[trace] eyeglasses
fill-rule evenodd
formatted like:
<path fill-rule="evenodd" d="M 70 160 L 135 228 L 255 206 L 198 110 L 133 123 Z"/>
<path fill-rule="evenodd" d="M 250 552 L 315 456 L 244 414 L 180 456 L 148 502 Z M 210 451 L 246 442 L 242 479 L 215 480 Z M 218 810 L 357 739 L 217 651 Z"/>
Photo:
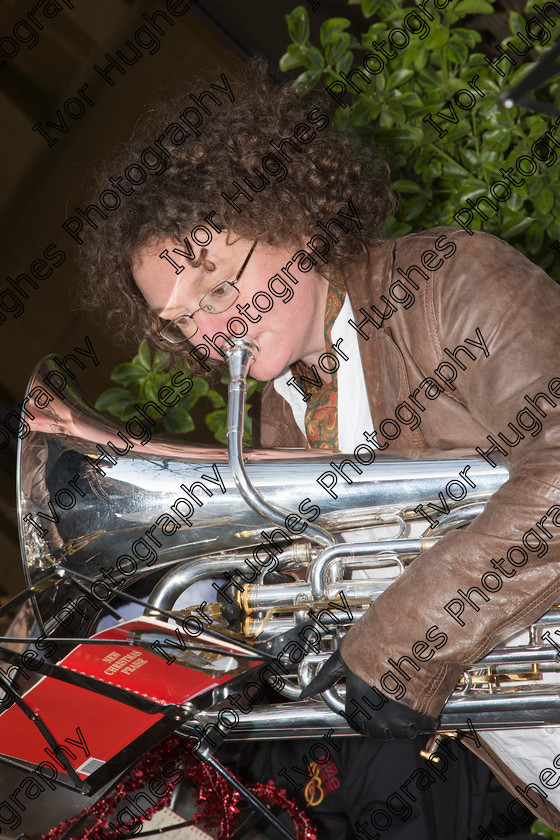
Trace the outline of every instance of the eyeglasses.
<path fill-rule="evenodd" d="M 175 344 L 180 344 L 192 338 L 197 333 L 198 329 L 193 317 L 199 310 L 214 314 L 222 313 L 231 307 L 238 298 L 240 293 L 235 284 L 240 280 L 243 273 L 257 244 L 255 239 L 247 256 L 233 281 L 223 281 L 205 294 L 199 302 L 199 307 L 191 314 L 182 314 L 166 325 L 159 333 L 160 339 Z"/>

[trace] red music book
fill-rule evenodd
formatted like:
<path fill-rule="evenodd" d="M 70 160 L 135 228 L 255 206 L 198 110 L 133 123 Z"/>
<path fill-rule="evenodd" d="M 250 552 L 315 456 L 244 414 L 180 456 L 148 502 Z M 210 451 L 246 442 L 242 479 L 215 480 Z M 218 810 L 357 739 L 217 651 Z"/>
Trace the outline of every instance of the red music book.
<path fill-rule="evenodd" d="M 87 779 L 90 793 L 124 769 L 179 725 L 161 713 L 150 713 L 83 687 L 67 683 L 49 676 L 42 676 L 35 685 L 21 695 L 29 707 L 38 714 L 56 739 L 56 750 L 49 746 L 37 727 L 16 704 L 0 713 L 0 756 L 17 759 L 32 770 L 39 765 L 46 771 L 48 763 L 58 771 L 57 781 L 69 785 L 69 778 L 59 757 L 63 752 L 81 779 Z M 167 705 L 180 706 L 264 663 L 255 652 L 255 658 L 238 658 L 236 654 L 247 651 L 229 640 L 222 642 L 203 632 L 195 638 L 176 627 L 150 617 L 142 617 L 120 623 L 95 635 L 92 639 L 106 639 L 108 644 L 80 644 L 58 663 L 67 670 L 101 680 L 106 684 L 128 690 L 136 696 Z M 16 683 L 24 686 L 26 669 L 24 664 Z M 127 640 L 127 645 L 111 645 L 110 640 Z M 201 645 L 208 650 L 197 650 Z"/>

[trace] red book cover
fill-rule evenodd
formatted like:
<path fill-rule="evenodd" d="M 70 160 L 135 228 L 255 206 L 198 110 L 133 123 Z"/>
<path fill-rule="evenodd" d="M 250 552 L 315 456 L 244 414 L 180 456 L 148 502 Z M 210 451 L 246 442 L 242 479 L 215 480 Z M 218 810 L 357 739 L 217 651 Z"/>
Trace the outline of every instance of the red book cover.
<path fill-rule="evenodd" d="M 44 675 L 36 684 L 22 695 L 28 706 L 39 715 L 57 741 L 56 749 L 51 748 L 36 726 L 16 704 L 0 714 L 0 754 L 36 766 L 43 762 L 50 762 L 62 777 L 68 779 L 59 755 L 64 753 L 81 778 L 93 783 L 92 775 L 97 774 L 98 786 L 168 734 L 177 724 L 160 713 L 151 714 L 97 692 Z M 120 623 L 95 635 L 92 639 L 106 639 L 108 644 L 80 644 L 57 664 L 68 670 L 98 679 L 109 685 L 125 689 L 140 697 L 166 705 L 177 705 L 193 699 L 263 663 L 261 659 L 237 658 L 236 653 L 243 651 L 233 641 L 221 643 L 205 633 L 193 638 L 175 626 L 152 618 L 144 617 Z M 110 644 L 114 641 L 125 641 L 129 644 Z M 212 650 L 197 650 L 201 645 Z M 97 773 L 103 768 L 109 772 Z"/>

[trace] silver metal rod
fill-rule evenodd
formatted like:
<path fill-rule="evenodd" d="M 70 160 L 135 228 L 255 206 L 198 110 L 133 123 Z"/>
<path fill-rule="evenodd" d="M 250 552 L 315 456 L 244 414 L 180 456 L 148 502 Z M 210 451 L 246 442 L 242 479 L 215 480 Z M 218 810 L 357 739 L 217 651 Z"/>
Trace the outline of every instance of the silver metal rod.
<path fill-rule="evenodd" d="M 560 696 L 557 689 L 529 696 L 525 695 L 507 697 L 494 695 L 469 698 L 449 699 L 444 708 L 438 732 L 444 732 L 460 729 L 468 731 L 470 721 L 475 729 L 516 728 L 520 726 L 560 725 Z M 323 734 L 331 728 L 335 735 L 351 735 L 355 734 L 340 715 L 328 708 L 321 701 L 307 700 L 298 702 L 271 705 L 254 709 L 247 713 L 240 714 L 238 723 L 228 736 L 230 740 L 261 739 L 281 737 L 310 737 Z M 213 710 L 200 715 L 202 725 L 218 722 L 219 711 Z"/>
<path fill-rule="evenodd" d="M 249 481 L 243 460 L 243 436 L 246 390 L 246 381 L 249 363 L 255 358 L 255 353 L 259 348 L 255 343 L 247 339 L 236 339 L 231 347 L 224 351 L 230 367 L 230 382 L 228 392 L 228 412 L 227 416 L 228 426 L 228 459 L 234 482 L 241 496 L 250 507 L 266 519 L 284 528 L 286 527 L 285 520 L 293 511 L 284 510 L 268 503 Z M 309 523 L 305 531 L 306 538 L 323 546 L 333 545 L 336 541 L 334 536 L 322 528 Z"/>
<path fill-rule="evenodd" d="M 237 555 L 222 555 L 214 557 L 204 557 L 197 560 L 191 560 L 177 568 L 174 568 L 159 581 L 150 594 L 148 601 L 150 605 L 159 609 L 170 610 L 184 590 L 194 583 L 207 578 L 220 577 L 224 571 L 233 572 L 243 566 L 244 559 L 252 555 L 241 556 Z M 148 614 L 152 611 L 147 608 L 144 614 Z"/>
<path fill-rule="evenodd" d="M 478 667 L 485 667 L 497 665 L 529 664 L 534 663 L 558 662 L 558 652 L 554 647 L 536 646 L 531 646 L 525 647 L 519 646 L 492 650 L 480 660 L 470 667 L 474 669 Z"/>
<path fill-rule="evenodd" d="M 329 565 L 339 558 L 350 557 L 360 557 L 379 554 L 390 553 L 395 555 L 394 560 L 402 573 L 404 569 L 402 562 L 397 555 L 408 553 L 420 553 L 422 549 L 422 542 L 418 539 L 406 539 L 404 540 L 392 540 L 361 543 L 353 543 L 332 546 L 326 549 L 310 564 L 308 576 L 311 586 L 313 598 L 320 599 L 325 597 L 325 589 L 326 575 Z"/>
<path fill-rule="evenodd" d="M 483 512 L 484 508 L 484 504 L 469 504 L 458 508 L 443 516 L 435 527 L 431 528 L 428 533 L 430 537 L 442 536 L 450 531 L 467 524 Z"/>
<path fill-rule="evenodd" d="M 250 585 L 247 590 L 247 601 L 253 610 L 263 610 L 278 607 L 284 605 L 298 605 L 303 609 L 308 609 L 313 600 L 335 599 L 341 590 L 347 598 L 367 603 L 382 593 L 393 580 L 361 580 L 351 581 L 339 580 L 325 587 L 322 599 L 312 599 L 310 584 L 302 581 L 296 581 L 289 583 L 258 585 Z"/>

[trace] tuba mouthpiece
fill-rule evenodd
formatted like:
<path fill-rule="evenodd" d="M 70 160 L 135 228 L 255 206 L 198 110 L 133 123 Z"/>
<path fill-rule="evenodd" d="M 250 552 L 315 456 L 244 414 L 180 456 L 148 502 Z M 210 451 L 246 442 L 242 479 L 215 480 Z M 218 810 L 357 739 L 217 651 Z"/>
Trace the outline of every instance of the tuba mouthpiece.
<path fill-rule="evenodd" d="M 224 343 L 221 348 L 228 362 L 230 371 L 230 377 L 232 381 L 242 380 L 245 381 L 247 377 L 250 362 L 255 360 L 255 354 L 259 352 L 259 347 L 253 340 L 244 338 L 238 338 L 232 344 L 228 343 Z"/>

